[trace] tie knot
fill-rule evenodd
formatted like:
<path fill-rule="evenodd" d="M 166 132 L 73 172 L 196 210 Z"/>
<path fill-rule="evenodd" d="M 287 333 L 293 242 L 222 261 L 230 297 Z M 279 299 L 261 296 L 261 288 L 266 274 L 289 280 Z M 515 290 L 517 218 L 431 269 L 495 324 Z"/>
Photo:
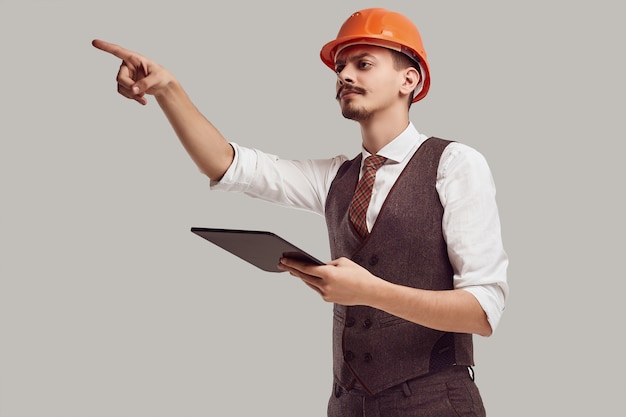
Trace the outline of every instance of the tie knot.
<path fill-rule="evenodd" d="M 370 155 L 365 159 L 364 164 L 364 169 L 367 170 L 373 169 L 375 171 L 379 169 L 385 162 L 388 159 L 384 157 L 379 155 Z"/>

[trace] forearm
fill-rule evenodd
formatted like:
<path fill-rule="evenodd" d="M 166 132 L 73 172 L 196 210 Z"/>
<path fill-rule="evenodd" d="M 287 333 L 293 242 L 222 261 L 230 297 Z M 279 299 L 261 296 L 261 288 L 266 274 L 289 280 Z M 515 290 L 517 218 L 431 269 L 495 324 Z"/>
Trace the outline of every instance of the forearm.
<path fill-rule="evenodd" d="M 350 260 L 342 257 L 329 262 L 322 266 L 311 265 L 305 262 L 287 258 L 281 259 L 279 267 L 300 278 L 319 293 L 325 301 L 349 306 L 360 305 L 372 307 L 423 326 L 443 331 L 476 334 L 487 336 L 491 335 L 492 330 L 485 313 L 477 299 L 469 292 L 459 289 L 440 291 L 426 290 L 394 284 L 376 276 L 364 268 Z"/>
<path fill-rule="evenodd" d="M 233 149 L 222 135 L 200 112 L 191 101 L 182 87 L 176 80 L 172 80 L 156 97 L 157 102 L 168 119 L 176 134 L 189 155 L 201 171 L 213 180 L 219 180 L 224 174 L 232 162 L 234 155 Z"/>
<path fill-rule="evenodd" d="M 420 325 L 442 331 L 477 334 L 484 336 L 491 336 L 492 330 L 486 315 L 481 306 L 474 296 L 468 292 L 459 289 L 442 291 L 430 291 L 393 284 L 381 279 L 375 284 L 376 288 L 371 291 L 371 300 L 367 304 L 371 306 Z"/>

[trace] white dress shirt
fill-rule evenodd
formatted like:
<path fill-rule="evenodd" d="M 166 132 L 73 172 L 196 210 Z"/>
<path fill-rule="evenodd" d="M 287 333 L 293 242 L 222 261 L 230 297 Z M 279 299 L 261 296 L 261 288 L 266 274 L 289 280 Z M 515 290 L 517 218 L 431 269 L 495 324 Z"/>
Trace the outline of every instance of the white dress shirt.
<path fill-rule="evenodd" d="M 442 227 L 454 273 L 454 288 L 468 291 L 476 297 L 486 314 L 494 332 L 505 307 L 505 301 L 509 291 L 506 274 L 508 263 L 508 258 L 502 244 L 499 216 L 495 198 L 495 185 L 488 165 L 483 155 L 469 146 L 453 141 L 443 152 L 438 167 L 436 188 L 444 210 Z M 273 155 L 231 143 L 235 151 L 234 161 L 219 182 L 211 181 L 211 189 L 239 192 L 280 205 L 307 210 L 324 216 L 326 199 L 332 182 L 339 168 L 348 158 L 342 155 L 330 159 L 310 160 L 285 160 Z M 377 153 L 388 160 L 377 172 L 372 198 L 366 216 L 367 227 L 370 231 L 390 190 L 398 177 L 418 148 L 429 137 L 418 132 L 410 122 L 406 130 Z M 363 160 L 370 154 L 362 148 Z"/>

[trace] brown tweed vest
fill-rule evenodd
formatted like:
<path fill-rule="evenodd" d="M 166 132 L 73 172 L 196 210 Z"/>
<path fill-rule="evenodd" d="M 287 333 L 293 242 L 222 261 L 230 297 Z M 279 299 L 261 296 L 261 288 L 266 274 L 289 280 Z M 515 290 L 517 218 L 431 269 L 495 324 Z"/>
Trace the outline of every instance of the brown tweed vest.
<path fill-rule="evenodd" d="M 395 183 L 381 210 L 370 234 L 362 241 L 349 220 L 348 208 L 358 180 L 361 160 L 361 154 L 342 165 L 331 186 L 326 205 L 326 217 L 332 258 L 347 257 L 383 279 L 401 285 L 431 290 L 447 290 L 453 288 L 453 273 L 442 232 L 443 209 L 435 187 L 438 165 L 442 152 L 450 142 L 432 137 L 422 144 Z M 346 306 L 335 304 L 333 326 L 333 368 L 336 381 L 348 391 L 357 382 L 371 395 L 405 381 L 451 365 L 473 365 L 472 335 L 442 332 L 418 325 L 376 309 L 364 306 Z"/>

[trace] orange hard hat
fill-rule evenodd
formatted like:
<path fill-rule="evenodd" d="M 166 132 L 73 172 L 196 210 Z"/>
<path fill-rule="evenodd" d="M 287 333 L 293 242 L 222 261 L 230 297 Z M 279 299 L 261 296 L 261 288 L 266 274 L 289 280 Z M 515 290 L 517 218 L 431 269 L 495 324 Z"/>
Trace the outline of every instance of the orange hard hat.
<path fill-rule="evenodd" d="M 430 72 L 420 34 L 416 26 L 405 15 L 382 8 L 370 8 L 354 12 L 342 25 L 335 40 L 329 42 L 322 47 L 320 54 L 322 60 L 330 69 L 335 70 L 335 58 L 340 50 L 351 45 L 364 44 L 380 46 L 402 52 L 418 63 L 421 75 L 421 80 L 412 102 L 420 100 L 427 94 L 430 84 Z"/>

